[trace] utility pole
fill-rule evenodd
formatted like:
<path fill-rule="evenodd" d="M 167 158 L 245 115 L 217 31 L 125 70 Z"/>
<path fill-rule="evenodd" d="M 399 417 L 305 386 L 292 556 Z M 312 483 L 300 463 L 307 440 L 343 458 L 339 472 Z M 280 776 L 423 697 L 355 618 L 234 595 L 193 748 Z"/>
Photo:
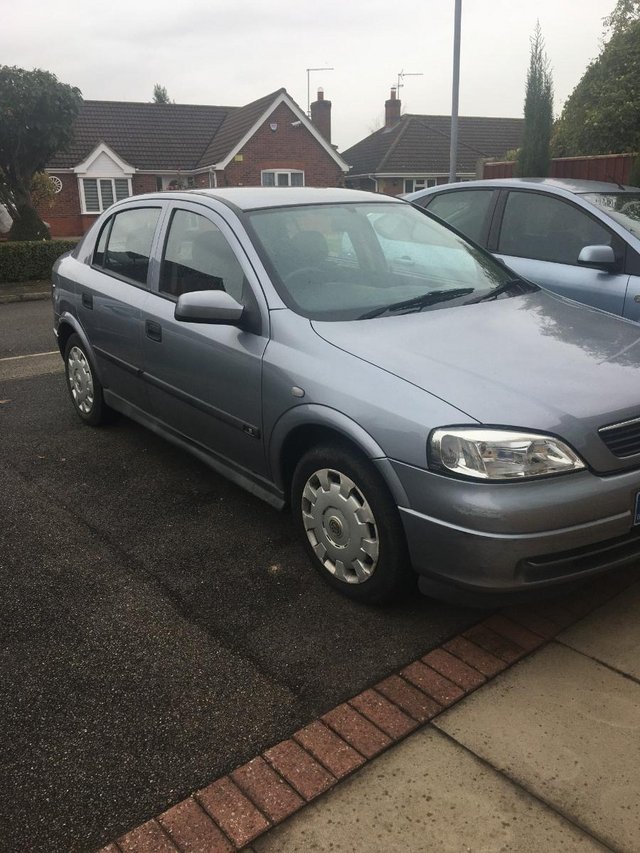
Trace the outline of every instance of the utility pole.
<path fill-rule="evenodd" d="M 462 0 L 455 0 L 454 31 L 453 60 L 452 110 L 451 115 L 449 183 L 453 183 L 456 179 L 457 165 L 458 133 L 459 78 L 460 68 L 460 49 L 461 27 L 461 6 Z"/>
<path fill-rule="evenodd" d="M 320 71 L 331 71 L 335 69 L 332 67 L 318 67 L 314 68 L 306 68 L 307 78 L 307 115 L 310 119 L 311 114 L 310 111 L 310 73 Z"/>

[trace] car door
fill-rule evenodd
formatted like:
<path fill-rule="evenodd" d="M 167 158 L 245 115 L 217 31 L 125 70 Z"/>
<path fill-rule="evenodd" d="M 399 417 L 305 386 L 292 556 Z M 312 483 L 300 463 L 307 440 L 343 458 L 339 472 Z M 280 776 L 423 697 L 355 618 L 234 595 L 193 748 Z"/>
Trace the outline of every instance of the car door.
<path fill-rule="evenodd" d="M 268 314 L 260 286 L 238 239 L 222 216 L 205 206 L 188 202 L 175 202 L 168 212 L 162 243 L 157 279 L 143 310 L 143 359 L 153 414 L 171 431 L 181 438 L 236 466 L 261 475 L 266 472 L 262 435 L 262 359 L 268 340 Z M 184 322 L 175 319 L 175 306 L 180 295 L 189 291 L 223 289 L 246 307 L 241 325 Z"/>
<path fill-rule="evenodd" d="M 511 190 L 505 192 L 497 212 L 496 227 L 490 238 L 489 249 L 520 275 L 548 289 L 570 298 L 618 315 L 623 315 L 629 276 L 624 271 L 625 243 L 611 230 L 584 209 L 564 198 L 536 191 Z M 618 265 L 612 271 L 577 264 L 577 258 L 582 248 L 591 245 L 612 245 Z"/>
<path fill-rule="evenodd" d="M 135 204 L 116 212 L 106 220 L 99 234 L 85 282 L 79 282 L 79 319 L 86 331 L 97 360 L 101 378 L 107 392 L 139 408 L 147 409 L 147 398 L 145 385 L 141 378 L 143 357 L 142 352 L 142 310 L 148 296 L 150 259 L 162 211 L 162 205 L 144 202 Z"/>

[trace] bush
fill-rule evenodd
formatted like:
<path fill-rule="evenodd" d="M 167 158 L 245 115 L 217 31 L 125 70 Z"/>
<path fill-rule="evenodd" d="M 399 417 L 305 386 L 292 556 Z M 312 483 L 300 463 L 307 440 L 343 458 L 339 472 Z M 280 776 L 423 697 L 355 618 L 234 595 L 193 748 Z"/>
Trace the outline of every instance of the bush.
<path fill-rule="evenodd" d="M 50 281 L 53 264 L 60 256 L 74 248 L 77 244 L 77 240 L 49 240 L 39 241 L 0 242 L 0 283 L 45 279 Z"/>

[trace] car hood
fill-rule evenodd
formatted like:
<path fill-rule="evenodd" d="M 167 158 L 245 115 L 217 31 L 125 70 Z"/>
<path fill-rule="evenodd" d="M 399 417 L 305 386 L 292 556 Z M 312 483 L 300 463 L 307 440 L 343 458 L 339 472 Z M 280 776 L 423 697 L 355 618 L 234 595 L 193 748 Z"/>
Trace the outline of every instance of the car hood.
<path fill-rule="evenodd" d="M 325 341 L 413 384 L 461 410 L 460 424 L 474 420 L 486 424 L 511 426 L 554 433 L 569 441 L 596 471 L 605 472 L 640 465 L 640 454 L 623 460 L 612 455 L 598 436 L 598 427 L 640 416 L 640 326 L 540 290 L 523 296 L 507 297 L 483 303 L 445 307 L 436 310 L 350 322 L 312 321 L 313 328 Z"/>

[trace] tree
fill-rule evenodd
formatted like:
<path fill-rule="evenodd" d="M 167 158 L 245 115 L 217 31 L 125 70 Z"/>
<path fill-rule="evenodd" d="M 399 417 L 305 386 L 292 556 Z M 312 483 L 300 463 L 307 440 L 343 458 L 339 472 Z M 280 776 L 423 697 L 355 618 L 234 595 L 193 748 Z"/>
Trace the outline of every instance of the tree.
<path fill-rule="evenodd" d="M 168 94 L 166 87 L 162 86 L 158 83 L 154 84 L 153 97 L 153 102 L 157 104 L 171 104 Z"/>
<path fill-rule="evenodd" d="M 553 148 L 555 156 L 591 155 L 640 151 L 640 3 L 635 0 L 621 0 L 604 23 L 611 29 L 611 35 L 597 59 L 590 64 L 565 105 L 553 134 Z"/>
<path fill-rule="evenodd" d="M 530 60 L 527 76 L 524 110 L 524 129 L 522 145 L 518 152 L 517 172 L 520 177 L 546 177 L 549 169 L 550 153 L 550 142 L 553 123 L 553 89 L 549 61 L 544 49 L 544 41 L 541 28 L 538 21 L 531 41 Z"/>
<path fill-rule="evenodd" d="M 640 0 L 618 0 L 614 9 L 611 14 L 603 19 L 604 26 L 615 34 L 626 29 L 634 22 L 640 20 Z"/>
<path fill-rule="evenodd" d="M 14 221 L 8 238 L 15 240 L 48 239 L 50 235 L 34 207 L 32 195 L 32 182 L 36 173 L 43 170 L 54 153 L 65 148 L 71 141 L 73 134 L 73 124 L 82 104 L 80 89 L 59 82 L 54 74 L 38 69 L 32 71 L 0 65 L 0 202 L 6 206 Z"/>

